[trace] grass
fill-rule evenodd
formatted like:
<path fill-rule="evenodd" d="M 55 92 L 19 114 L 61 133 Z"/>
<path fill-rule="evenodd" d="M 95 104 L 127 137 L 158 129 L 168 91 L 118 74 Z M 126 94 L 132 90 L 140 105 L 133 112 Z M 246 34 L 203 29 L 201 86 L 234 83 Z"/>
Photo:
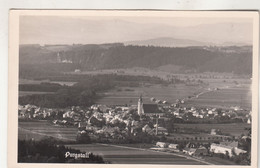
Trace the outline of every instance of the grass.
<path fill-rule="evenodd" d="M 103 156 L 105 160 L 111 161 L 111 163 L 116 164 L 162 164 L 183 165 L 196 165 L 200 164 L 201 165 L 202 163 L 182 157 L 160 152 L 148 150 L 131 148 L 132 147 L 128 148 L 123 147 L 98 144 L 78 144 L 74 145 L 65 145 L 74 149 L 78 149 L 82 151 L 89 152 Z"/>
<path fill-rule="evenodd" d="M 244 123 L 238 123 L 220 124 L 177 124 L 177 123 L 173 125 L 177 128 L 190 128 L 194 129 L 198 128 L 199 130 L 204 129 L 202 130 L 209 131 L 209 133 L 211 129 L 220 129 L 223 134 L 229 134 L 235 136 L 240 136 L 241 134 L 245 134 L 249 133 L 244 129 L 246 128 L 250 128 L 251 126 L 251 125 Z"/>
<path fill-rule="evenodd" d="M 45 79 L 47 80 L 37 80 L 23 79 L 19 79 L 19 84 L 38 84 L 46 82 L 49 83 L 56 83 L 62 85 L 71 86 L 75 84 L 77 82 L 72 82 L 58 81 L 52 81 Z"/>
<path fill-rule="evenodd" d="M 202 95 L 195 99 L 193 99 L 187 102 L 188 105 L 193 106 L 191 105 L 197 106 L 201 106 L 220 107 L 224 107 L 239 106 L 246 109 L 251 109 L 251 104 L 252 94 L 249 86 L 247 85 L 243 86 L 235 87 L 230 88 L 222 89 L 215 91 L 208 92 Z"/>
<path fill-rule="evenodd" d="M 148 150 L 147 149 L 155 145 L 152 144 L 120 144 L 121 147 L 115 145 L 103 144 L 74 144 L 72 145 L 65 145 L 68 147 L 81 150 L 83 152 L 92 152 L 99 155 L 103 156 L 105 160 L 109 161 L 116 164 L 159 164 L 182 165 L 199 165 L 203 163 L 197 161 L 174 155 L 167 153 L 160 152 Z M 47 121 L 27 122 L 19 122 L 18 139 L 29 139 L 34 138 L 35 140 L 39 140 L 48 136 L 56 138 L 60 140 L 69 141 L 75 140 L 76 136 L 77 128 L 70 128 L 59 126 L 55 126 Z M 196 126 L 209 129 L 211 127 L 221 126 L 224 128 L 238 127 L 237 125 L 227 124 L 207 124 L 209 125 L 201 124 L 196 124 Z M 176 126 L 181 127 L 196 127 L 192 124 L 176 124 Z M 228 163 L 223 160 L 214 160 L 214 164 L 230 164 L 228 161 Z"/>
<path fill-rule="evenodd" d="M 166 100 L 170 104 L 175 103 L 177 99 L 186 99 L 184 106 L 207 107 L 225 108 L 229 108 L 232 106 L 239 106 L 245 109 L 251 110 L 251 100 L 252 94 L 249 85 L 246 85 L 226 88 L 215 91 L 209 91 L 204 88 L 200 88 L 196 86 L 187 86 L 183 84 L 163 86 L 164 85 L 152 85 L 148 87 L 147 86 L 135 87 L 131 87 L 132 91 L 128 91 L 129 88 L 125 87 L 118 88 L 99 94 L 101 98 L 95 103 L 100 104 L 112 105 L 117 104 L 137 104 L 138 99 L 142 94 L 144 103 L 155 103 L 150 101 L 151 96 L 157 98 L 155 99 Z M 198 97 L 199 98 L 188 99 L 189 96 L 193 96 L 202 92 L 206 92 Z M 120 91 L 117 90 L 120 89 Z"/>
<path fill-rule="evenodd" d="M 210 162 L 211 163 L 215 164 L 216 165 L 235 165 L 235 163 L 229 160 L 223 159 L 218 157 L 212 156 L 214 157 L 206 157 L 204 158 L 205 160 Z"/>
<path fill-rule="evenodd" d="M 60 140 L 69 141 L 74 141 L 76 140 L 77 128 L 66 127 L 60 126 L 55 126 L 50 123 L 47 121 L 41 121 L 37 122 L 20 122 L 18 123 L 19 127 L 18 132 L 18 138 L 22 140 L 26 139 L 30 139 L 34 138 L 35 140 L 39 140 L 46 137 L 53 137 Z"/>
<path fill-rule="evenodd" d="M 100 98 L 97 102 L 97 104 L 104 104 L 108 105 L 119 104 L 137 104 L 138 98 L 139 100 L 140 95 L 142 95 L 144 103 L 153 103 L 155 102 L 151 102 L 150 98 L 155 97 L 156 99 L 165 100 L 170 103 L 175 103 L 177 98 L 178 99 L 182 99 L 194 94 L 195 93 L 199 93 L 202 89 L 195 86 L 185 86 L 184 84 L 172 85 L 172 84 L 167 86 L 156 84 L 158 85 L 144 86 L 127 88 L 129 87 L 121 87 L 119 92 L 117 88 L 100 94 Z M 131 91 L 128 90 L 131 89 Z"/>
<path fill-rule="evenodd" d="M 25 96 L 29 95 L 42 94 L 54 94 L 54 92 L 47 92 L 33 91 L 19 91 L 19 96 Z"/>

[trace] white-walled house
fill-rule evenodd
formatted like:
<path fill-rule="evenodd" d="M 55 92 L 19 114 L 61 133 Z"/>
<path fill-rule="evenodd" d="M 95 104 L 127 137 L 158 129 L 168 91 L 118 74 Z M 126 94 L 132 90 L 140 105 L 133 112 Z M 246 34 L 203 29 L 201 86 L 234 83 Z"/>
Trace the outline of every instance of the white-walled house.
<path fill-rule="evenodd" d="M 229 153 L 227 154 L 231 157 L 233 156 L 233 152 L 237 155 L 241 154 L 242 153 L 246 153 L 247 151 L 240 149 L 239 149 L 236 147 L 229 146 L 225 145 L 212 143 L 210 147 L 210 151 L 214 153 L 220 153 L 224 154 Z"/>

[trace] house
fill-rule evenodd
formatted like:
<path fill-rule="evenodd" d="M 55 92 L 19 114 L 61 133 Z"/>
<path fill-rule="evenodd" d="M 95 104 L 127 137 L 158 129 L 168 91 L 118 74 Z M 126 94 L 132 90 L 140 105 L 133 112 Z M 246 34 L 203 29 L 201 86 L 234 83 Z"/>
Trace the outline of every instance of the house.
<path fill-rule="evenodd" d="M 247 151 L 240 149 L 236 147 L 234 149 L 234 153 L 237 155 L 245 153 L 247 153 Z"/>
<path fill-rule="evenodd" d="M 232 141 L 234 142 L 224 141 L 219 143 L 222 145 L 233 147 L 238 147 L 238 142 Z"/>
<path fill-rule="evenodd" d="M 74 72 L 77 73 L 81 72 L 81 70 L 79 69 L 75 69 Z"/>
<path fill-rule="evenodd" d="M 162 127 L 158 127 L 157 130 L 157 134 L 160 135 L 168 135 L 168 132 L 166 128 Z"/>
<path fill-rule="evenodd" d="M 168 135 L 168 132 L 166 128 L 162 127 L 158 127 L 156 128 L 157 127 L 153 128 L 149 133 L 148 131 L 149 134 L 160 135 Z"/>
<path fill-rule="evenodd" d="M 147 132 L 147 133 L 151 131 L 152 130 L 147 123 L 142 129 L 142 132 Z"/>
<path fill-rule="evenodd" d="M 139 126 L 140 123 L 137 121 L 133 120 L 131 123 L 131 126 Z"/>
<path fill-rule="evenodd" d="M 156 146 L 161 148 L 165 148 L 169 145 L 167 143 L 163 142 L 158 142 L 157 141 Z"/>
<path fill-rule="evenodd" d="M 78 124 L 78 128 L 82 128 L 80 129 L 84 128 L 85 129 L 87 125 L 87 123 L 85 122 L 79 122 Z"/>
<path fill-rule="evenodd" d="M 191 156 L 194 155 L 194 154 L 196 150 L 195 148 L 190 148 L 186 147 L 183 149 L 183 153 L 187 154 Z"/>
<path fill-rule="evenodd" d="M 210 147 L 210 152 L 216 153 L 220 153 L 224 154 L 228 153 L 229 156 L 232 156 L 232 151 L 233 147 L 223 145 L 219 144 L 212 143 Z"/>
<path fill-rule="evenodd" d="M 213 135 L 216 135 L 217 133 L 216 134 L 216 129 L 211 129 L 211 133 L 209 134 Z"/>
<path fill-rule="evenodd" d="M 239 149 L 236 147 L 229 146 L 221 144 L 218 144 L 212 143 L 210 147 L 210 152 L 217 153 L 221 153 L 226 155 L 227 154 L 231 157 L 232 157 L 234 152 L 237 156 L 238 155 L 242 153 L 246 153 L 247 151 L 240 149 Z"/>
<path fill-rule="evenodd" d="M 207 156 L 208 154 L 208 149 L 204 147 L 199 147 L 199 149 L 198 147 L 194 153 L 194 155 L 199 156 Z"/>
<path fill-rule="evenodd" d="M 164 114 L 161 110 L 160 111 L 157 104 L 143 104 L 143 115 L 152 116 L 163 116 Z"/>
<path fill-rule="evenodd" d="M 177 144 L 169 144 L 168 148 L 174 149 L 178 149 L 179 147 L 179 145 Z"/>

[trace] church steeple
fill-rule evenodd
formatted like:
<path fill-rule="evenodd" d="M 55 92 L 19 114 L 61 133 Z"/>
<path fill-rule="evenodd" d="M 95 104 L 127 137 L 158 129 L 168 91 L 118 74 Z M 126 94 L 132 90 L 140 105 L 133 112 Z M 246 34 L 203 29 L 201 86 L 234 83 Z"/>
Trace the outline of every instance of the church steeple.
<path fill-rule="evenodd" d="M 143 108 L 143 104 L 142 95 L 140 95 L 140 97 L 138 101 L 138 115 L 140 115 L 141 116 L 144 112 Z"/>

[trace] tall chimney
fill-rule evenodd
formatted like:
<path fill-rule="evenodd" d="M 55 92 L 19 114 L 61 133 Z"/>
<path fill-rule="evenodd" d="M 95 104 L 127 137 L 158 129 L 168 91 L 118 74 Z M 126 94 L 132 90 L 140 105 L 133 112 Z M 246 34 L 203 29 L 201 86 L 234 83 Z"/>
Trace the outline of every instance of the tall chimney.
<path fill-rule="evenodd" d="M 156 135 L 158 135 L 158 118 L 156 118 Z"/>

